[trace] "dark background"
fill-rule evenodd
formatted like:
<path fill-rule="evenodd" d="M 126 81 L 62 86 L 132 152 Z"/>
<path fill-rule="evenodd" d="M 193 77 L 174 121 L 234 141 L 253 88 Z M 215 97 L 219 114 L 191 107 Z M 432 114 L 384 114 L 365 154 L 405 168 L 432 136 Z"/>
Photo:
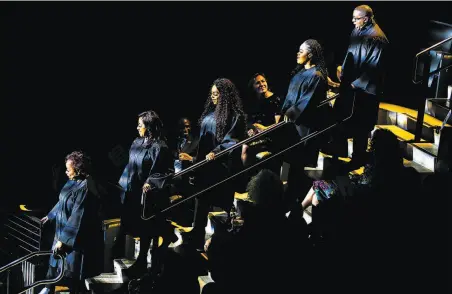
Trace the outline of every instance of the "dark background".
<path fill-rule="evenodd" d="M 179 117 L 186 115 L 198 120 L 211 84 L 218 77 L 230 77 L 244 95 L 247 81 L 257 71 L 265 72 L 274 91 L 284 97 L 299 46 L 306 38 L 318 39 L 324 46 L 332 77 L 335 67 L 342 62 L 353 25 L 351 21 L 353 9 L 361 2 L 322 2 L 220 2 L 160 2 L 111 2 L 51 2 L 33 3 L 13 2 L 0 4 L 2 24 L 2 63 L 4 90 L 1 100 L 2 134 L 2 203 L 14 206 L 18 203 L 54 203 L 58 196 L 51 189 L 52 164 L 64 165 L 64 155 L 76 149 L 84 149 L 91 155 L 98 168 L 113 182 L 117 181 L 120 171 L 108 160 L 108 152 L 119 143 L 127 150 L 136 135 L 137 114 L 148 109 L 156 110 L 161 116 L 167 128 L 172 128 Z M 447 2 L 370 2 L 378 22 L 390 41 L 390 61 L 388 65 L 385 101 L 413 107 L 418 90 L 411 80 L 414 54 L 428 45 L 427 23 L 431 19 L 452 23 Z"/>

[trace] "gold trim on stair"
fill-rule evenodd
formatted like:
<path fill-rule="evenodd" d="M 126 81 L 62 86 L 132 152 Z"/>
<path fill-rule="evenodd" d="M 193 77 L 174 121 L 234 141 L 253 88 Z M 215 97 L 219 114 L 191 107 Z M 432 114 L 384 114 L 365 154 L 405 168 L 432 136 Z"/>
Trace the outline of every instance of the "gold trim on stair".
<path fill-rule="evenodd" d="M 375 128 L 380 129 L 385 129 L 390 131 L 399 138 L 402 139 L 404 140 L 402 141 L 409 141 L 414 140 L 415 136 L 415 135 L 403 129 L 398 126 L 394 125 L 376 125 Z M 424 141 L 426 140 L 422 139 L 420 140 Z"/>
<path fill-rule="evenodd" d="M 417 110 L 415 110 L 401 106 L 392 104 L 386 103 L 381 102 L 379 108 L 382 109 L 389 111 L 400 113 L 404 113 L 414 117 L 417 118 Z M 443 122 L 427 114 L 424 114 L 424 121 L 430 125 L 433 126 L 441 126 Z M 446 124 L 446 126 L 450 126 L 452 125 Z"/>

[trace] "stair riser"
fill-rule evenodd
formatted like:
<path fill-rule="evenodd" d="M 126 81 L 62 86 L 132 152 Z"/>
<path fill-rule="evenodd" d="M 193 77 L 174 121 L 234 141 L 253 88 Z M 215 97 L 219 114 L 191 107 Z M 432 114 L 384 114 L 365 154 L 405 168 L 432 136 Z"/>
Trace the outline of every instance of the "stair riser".
<path fill-rule="evenodd" d="M 413 161 L 425 167 L 430 170 L 434 171 L 435 169 L 436 157 L 422 150 L 412 146 L 413 154 Z"/>
<path fill-rule="evenodd" d="M 444 101 L 448 99 L 446 99 L 428 99 L 426 102 L 425 109 L 425 113 L 426 113 L 442 121 L 446 118 L 449 109 L 446 108 L 439 105 L 435 103 L 435 101 L 444 100 Z M 452 115 L 448 120 L 447 122 L 448 124 L 452 124 Z"/>
<path fill-rule="evenodd" d="M 416 120 L 403 114 L 398 114 L 397 119 L 397 126 L 413 134 L 415 134 L 416 128 Z M 434 137 L 434 128 L 424 124 L 422 128 L 422 139 L 423 139 L 429 142 L 433 142 L 435 138 Z"/>
<path fill-rule="evenodd" d="M 385 109 L 381 109 L 380 107 L 378 114 L 378 118 L 377 123 L 379 125 L 395 125 L 396 123 L 397 117 L 397 113 L 395 112 L 389 111 Z"/>

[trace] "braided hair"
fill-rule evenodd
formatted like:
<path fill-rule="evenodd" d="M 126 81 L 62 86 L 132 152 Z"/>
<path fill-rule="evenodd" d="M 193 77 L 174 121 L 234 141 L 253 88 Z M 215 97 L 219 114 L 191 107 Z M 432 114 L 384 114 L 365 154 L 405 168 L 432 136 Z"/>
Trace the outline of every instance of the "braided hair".
<path fill-rule="evenodd" d="M 308 52 L 312 54 L 311 61 L 312 65 L 313 63 L 321 73 L 322 74 L 322 78 L 326 80 L 328 76 L 328 73 L 325 60 L 324 59 L 323 53 L 323 49 L 319 42 L 313 39 L 309 39 L 304 42 L 308 47 Z M 302 70 L 304 71 L 304 65 L 302 65 L 298 64 L 296 68 L 292 71 L 291 75 L 293 76 L 297 73 Z"/>
<path fill-rule="evenodd" d="M 198 122 L 201 127 L 202 122 L 207 115 L 213 111 L 215 112 L 214 115 L 216 123 L 216 136 L 217 140 L 221 142 L 225 136 L 226 128 L 231 114 L 231 110 L 235 115 L 242 116 L 246 122 L 246 115 L 243 109 L 242 102 L 237 89 L 235 85 L 228 79 L 224 78 L 220 78 L 215 80 L 209 89 L 209 94 L 207 100 L 205 104 L 204 110 Z M 214 105 L 211 98 L 210 90 L 215 84 L 220 94 L 217 104 L 218 105 Z M 245 128 L 242 132 L 245 133 Z"/>

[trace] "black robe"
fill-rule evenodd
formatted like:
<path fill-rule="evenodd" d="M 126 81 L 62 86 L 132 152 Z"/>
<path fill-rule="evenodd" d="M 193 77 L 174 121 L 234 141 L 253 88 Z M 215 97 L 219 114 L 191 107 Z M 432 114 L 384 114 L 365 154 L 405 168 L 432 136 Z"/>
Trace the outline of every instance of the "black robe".
<path fill-rule="evenodd" d="M 236 144 L 245 138 L 245 118 L 239 115 L 233 114 L 229 115 L 228 123 L 225 129 L 226 133 L 220 142 L 216 136 L 216 124 L 214 112 L 210 112 L 203 120 L 201 124 L 200 136 L 197 155 L 197 162 L 204 160 L 207 154 L 211 152 L 216 154 Z M 238 148 L 233 151 L 230 154 L 207 164 L 202 168 L 197 169 L 195 173 L 197 190 L 208 187 L 226 178 L 237 171 L 242 167 L 240 155 L 241 153 L 241 148 Z M 219 189 L 210 190 L 212 194 L 216 194 L 215 199 L 219 201 L 213 204 L 223 207 L 229 205 L 232 201 L 234 193 L 234 180 L 229 182 L 225 185 L 221 185 Z"/>
<path fill-rule="evenodd" d="M 384 33 L 376 23 L 371 23 L 360 29 L 354 29 L 351 34 L 349 48 L 348 46 L 347 54 L 351 54 L 351 58 L 353 58 L 353 63 L 344 61 L 344 64 L 342 65 L 343 75 L 349 75 L 346 82 L 353 84 L 356 88 L 373 95 L 379 95 L 383 92 L 384 72 L 384 60 L 386 48 L 388 44 L 388 40 Z"/>
<path fill-rule="evenodd" d="M 216 124 L 214 112 L 211 112 L 204 118 L 201 124 L 200 137 L 200 141 L 198 151 L 197 160 L 199 161 L 204 160 L 206 155 L 211 152 L 216 154 L 234 145 L 239 142 L 245 138 L 245 122 L 243 117 L 235 114 L 229 116 L 227 127 L 224 129 L 228 130 L 221 141 L 219 141 L 216 135 Z"/>
<path fill-rule="evenodd" d="M 63 243 L 68 253 L 66 257 L 65 276 L 80 279 L 97 275 L 101 272 L 103 264 L 103 234 L 101 225 L 101 221 L 98 215 L 99 205 L 97 192 L 93 189 L 94 185 L 92 178 L 81 180 L 68 180 L 61 191 L 58 202 L 48 214 L 48 221 L 55 224 L 55 235 L 52 249 L 58 240 Z M 49 262 L 52 267 L 57 267 L 59 262 L 52 255 Z"/>
<path fill-rule="evenodd" d="M 282 107 L 282 111 L 289 119 L 295 123 L 299 138 L 294 138 L 293 134 L 285 140 L 291 141 L 300 139 L 321 128 L 325 126 L 327 118 L 324 114 L 324 108 L 318 108 L 319 103 L 325 100 L 327 96 L 327 80 L 315 66 L 309 69 L 301 71 L 294 75 L 291 80 L 286 98 Z M 298 161 L 300 156 L 304 162 L 310 165 L 316 165 L 319 151 L 318 140 L 310 140 L 303 144 L 306 148 L 302 152 L 297 148 L 297 152 L 292 152 L 292 156 Z"/>
<path fill-rule="evenodd" d="M 165 182 L 163 176 L 169 174 L 172 163 L 171 153 L 165 141 L 161 140 L 153 140 L 145 142 L 145 138 L 136 138 L 131 146 L 129 156 L 129 161 L 120 179 L 119 184 L 124 191 L 121 197 L 123 205 L 123 211 L 121 219 L 121 224 L 128 233 L 137 235 L 144 229 L 148 229 L 141 219 L 141 208 L 142 188 L 145 183 L 149 183 L 153 189 L 155 187 L 162 188 Z"/>

